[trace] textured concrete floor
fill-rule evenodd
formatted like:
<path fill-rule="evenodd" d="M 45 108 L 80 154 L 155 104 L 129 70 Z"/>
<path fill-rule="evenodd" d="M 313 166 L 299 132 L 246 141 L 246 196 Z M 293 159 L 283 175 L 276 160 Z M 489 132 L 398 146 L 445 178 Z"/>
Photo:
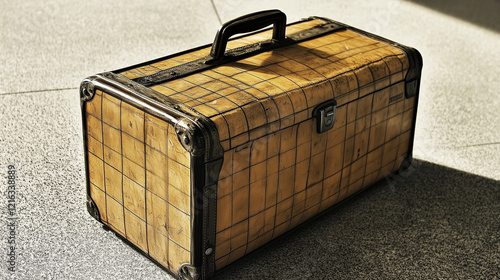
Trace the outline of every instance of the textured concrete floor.
<path fill-rule="evenodd" d="M 0 22 L 1 31 L 0 50 L 0 171 L 1 177 L 0 220 L 0 279 L 170 279 L 165 272 L 100 227 L 86 212 L 83 156 L 78 86 L 82 78 L 99 72 L 112 70 L 211 42 L 220 23 L 256 10 L 279 8 L 287 14 L 289 22 L 312 15 L 325 16 L 418 48 L 425 57 L 414 151 L 417 160 L 409 173 L 376 186 L 278 241 L 222 271 L 220 279 L 273 279 L 446 278 L 498 278 L 500 263 L 500 131 L 498 123 L 500 119 L 500 52 L 500 23 L 497 18 L 500 7 L 499 0 L 473 1 L 359 1 L 258 1 L 130 1 L 48 1 L 1 1 Z M 7 271 L 8 222 L 6 189 L 9 164 L 16 167 L 17 260 L 15 274 Z"/>

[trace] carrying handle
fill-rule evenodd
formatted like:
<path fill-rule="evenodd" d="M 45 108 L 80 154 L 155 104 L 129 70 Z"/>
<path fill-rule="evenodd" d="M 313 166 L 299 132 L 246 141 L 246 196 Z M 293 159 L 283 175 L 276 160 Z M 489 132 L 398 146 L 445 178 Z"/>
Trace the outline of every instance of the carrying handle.
<path fill-rule="evenodd" d="M 278 41 L 285 39 L 286 19 L 286 15 L 279 10 L 268 10 L 250 14 L 237 18 L 225 23 L 218 31 L 213 44 L 210 54 L 214 60 L 217 59 L 223 58 L 228 41 L 231 36 L 242 33 L 246 33 L 258 30 L 273 24 L 273 39 Z"/>

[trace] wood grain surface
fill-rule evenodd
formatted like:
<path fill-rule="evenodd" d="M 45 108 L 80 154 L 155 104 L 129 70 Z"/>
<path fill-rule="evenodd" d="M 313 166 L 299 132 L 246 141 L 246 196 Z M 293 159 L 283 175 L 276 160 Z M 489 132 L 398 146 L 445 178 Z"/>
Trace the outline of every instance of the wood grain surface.
<path fill-rule="evenodd" d="M 224 153 L 224 159 L 218 182 L 215 258 L 217 270 L 223 267 L 396 170 L 407 156 L 412 135 L 415 98 L 404 98 L 405 85 L 404 78 L 409 67 L 408 59 L 403 51 L 387 43 L 378 41 L 350 30 L 343 30 L 294 45 L 266 52 L 151 87 L 154 90 L 188 106 L 209 118 L 216 126 Z M 86 104 L 91 195 L 101 212 L 101 219 L 171 271 L 176 272 L 180 264 L 190 260 L 190 198 L 190 157 L 178 142 L 171 125 L 104 93 L 98 92 L 92 101 Z M 205 48 L 119 73 L 131 79 L 146 76 L 208 55 L 210 48 Z M 334 98 L 338 105 L 334 128 L 318 135 L 312 113 L 317 104 Z M 271 38 L 271 31 L 264 31 L 229 42 L 228 50 Z M 317 19 L 286 27 L 288 35 L 325 22 Z"/>
<path fill-rule="evenodd" d="M 97 90 L 95 97 L 85 105 L 87 114 L 87 135 L 89 167 L 89 175 L 91 196 L 99 209 L 102 222 L 120 234 L 169 270 L 176 272 L 182 263 L 189 263 L 191 259 L 191 216 L 190 199 L 191 193 L 190 170 L 190 156 L 180 144 L 172 126 L 166 122 L 157 118 L 106 93 Z"/>

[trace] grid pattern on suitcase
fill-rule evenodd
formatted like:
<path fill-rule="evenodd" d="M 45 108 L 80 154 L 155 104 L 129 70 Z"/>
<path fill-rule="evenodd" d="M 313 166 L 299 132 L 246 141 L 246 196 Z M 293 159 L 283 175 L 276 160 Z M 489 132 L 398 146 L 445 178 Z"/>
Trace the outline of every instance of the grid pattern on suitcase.
<path fill-rule="evenodd" d="M 218 186 L 216 250 L 216 267 L 219 269 L 257 248 L 336 203 L 396 170 L 407 156 L 411 134 L 414 98 L 406 99 L 401 98 L 389 104 L 390 99 L 404 93 L 404 81 L 339 107 L 334 128 L 326 133 L 316 134 L 315 121 L 311 119 L 263 137 L 226 152 Z"/>
<path fill-rule="evenodd" d="M 86 102 L 86 120 L 90 189 L 90 193 L 99 210 L 102 222 L 114 230 L 171 271 L 176 272 L 181 264 L 190 262 L 191 237 L 190 218 L 191 213 L 190 202 L 190 156 L 180 144 L 171 125 L 101 91 L 97 91 L 91 101 Z"/>
<path fill-rule="evenodd" d="M 216 124 L 224 152 L 224 161 L 218 183 L 216 245 L 215 253 L 217 270 L 221 268 L 359 190 L 397 169 L 408 152 L 411 135 L 415 98 L 405 99 L 403 80 L 410 65 L 404 52 L 395 47 L 348 30 L 337 32 L 294 45 L 267 52 L 152 87 L 157 91 L 189 106 L 208 117 Z M 338 114 L 334 129 L 321 135 L 316 133 L 312 112 L 316 105 L 333 98 L 338 102 Z M 151 72 L 135 69 L 123 74 L 133 78 L 160 71 L 143 66 Z M 241 45 L 253 40 L 263 40 L 269 38 L 271 32 L 263 32 L 252 36 Z M 188 54 L 181 56 L 187 61 L 193 60 L 193 56 L 209 53 L 206 49 L 194 55 Z M 287 34 L 301 30 L 298 24 L 294 30 L 287 29 Z M 311 27 L 322 21 L 310 21 Z M 167 65 L 177 58 L 160 63 Z"/>
<path fill-rule="evenodd" d="M 320 103 L 335 97 L 339 105 L 343 104 L 402 80 L 409 66 L 404 52 L 388 44 L 379 42 L 350 31 L 342 31 L 298 44 L 263 53 L 206 71 L 151 87 L 152 89 L 188 106 L 208 117 L 216 124 L 223 149 L 227 150 L 258 138 L 301 122 L 311 117 L 313 108 Z"/>

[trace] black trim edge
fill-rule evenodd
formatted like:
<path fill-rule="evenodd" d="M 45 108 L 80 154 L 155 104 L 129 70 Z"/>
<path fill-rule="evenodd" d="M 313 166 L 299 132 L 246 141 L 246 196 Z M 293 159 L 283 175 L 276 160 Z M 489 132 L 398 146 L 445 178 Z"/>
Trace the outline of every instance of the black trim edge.
<path fill-rule="evenodd" d="M 193 130 L 193 134 L 195 138 L 204 138 L 205 141 L 199 141 L 200 143 L 205 142 L 207 149 L 212 149 L 208 153 L 212 157 L 206 158 L 202 157 L 204 156 L 192 154 L 191 159 L 191 169 L 192 189 L 191 204 L 193 211 L 192 216 L 192 264 L 199 272 L 201 279 L 209 279 L 213 277 L 215 273 L 215 252 L 217 193 L 217 183 L 223 160 L 223 151 L 215 124 L 204 117 L 199 118 L 197 124 L 197 129 Z"/>
<path fill-rule="evenodd" d="M 85 79 L 80 86 L 80 105 L 82 117 L 82 129 L 83 143 L 84 153 L 85 173 L 86 195 L 86 207 L 89 214 L 99 222 L 102 223 L 100 216 L 100 212 L 97 206 L 91 197 L 91 186 L 89 173 L 89 169 L 88 148 L 87 150 L 88 145 L 86 123 L 86 119 L 85 102 L 89 101 L 93 98 L 95 93 L 94 88 L 92 83 L 89 79 Z"/>
<path fill-rule="evenodd" d="M 406 159 L 404 160 L 399 169 L 406 168 L 412 163 L 413 157 L 414 140 L 415 136 L 417 116 L 418 105 L 419 99 L 421 78 L 421 74 L 423 66 L 423 59 L 419 51 L 414 48 L 400 45 L 400 48 L 405 51 L 409 59 L 410 67 L 405 78 L 406 83 L 405 86 L 405 97 L 410 98 L 415 97 L 414 104 L 412 126 L 410 138 L 408 154 Z M 402 166 L 407 161 L 408 166 Z"/>

